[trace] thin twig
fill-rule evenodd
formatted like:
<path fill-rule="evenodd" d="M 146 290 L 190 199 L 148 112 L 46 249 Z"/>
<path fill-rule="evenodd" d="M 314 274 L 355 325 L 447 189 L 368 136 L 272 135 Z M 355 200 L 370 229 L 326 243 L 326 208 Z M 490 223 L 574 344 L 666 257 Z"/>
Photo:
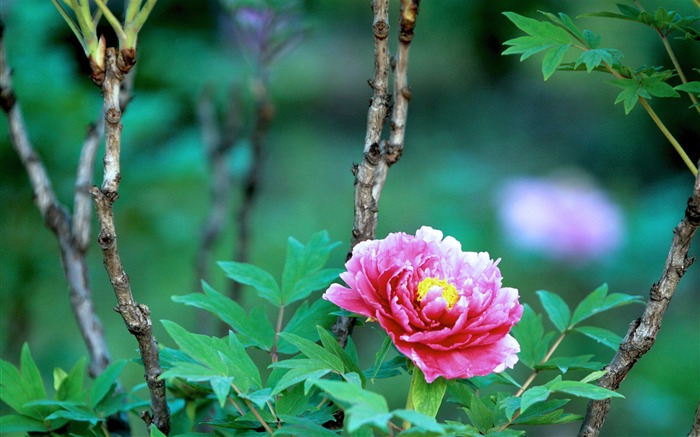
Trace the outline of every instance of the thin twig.
<path fill-rule="evenodd" d="M 632 322 L 626 335 L 611 363 L 606 368 L 609 372 L 599 379 L 598 385 L 611 390 L 617 390 L 621 383 L 638 360 L 651 349 L 659 332 L 664 315 L 682 277 L 693 262 L 693 258 L 687 256 L 694 235 L 700 225 L 700 175 L 695 180 L 693 192 L 688 201 L 684 216 L 675 228 L 669 253 L 660 280 L 651 287 L 649 300 L 641 317 Z M 579 436 L 590 437 L 599 435 L 610 408 L 610 399 L 589 402 L 586 415 L 579 432 Z"/>
<path fill-rule="evenodd" d="M 231 95 L 229 108 L 225 125 L 221 127 L 217 123 L 215 110 L 212 96 L 207 92 L 202 94 L 197 108 L 197 112 L 202 138 L 211 176 L 210 190 L 211 196 L 211 205 L 209 209 L 209 214 L 204 223 L 199 247 L 196 257 L 196 278 L 195 289 L 201 289 L 201 281 L 208 279 L 212 251 L 225 226 L 230 201 L 231 183 L 232 179 L 228 157 L 238 138 L 241 122 L 239 107 L 240 103 L 240 93 L 236 89 Z"/>
<path fill-rule="evenodd" d="M 115 48 L 108 48 L 106 58 L 106 73 L 102 88 L 104 100 L 105 126 L 105 146 L 103 183 L 100 188 L 93 186 L 91 191 L 100 225 L 98 242 L 103 252 L 104 264 L 119 304 L 115 309 L 122 317 L 130 333 L 136 337 L 145 372 L 145 378 L 151 397 L 152 416 L 144 413 L 144 419 L 147 424 L 153 423 L 162 432 L 167 435 L 170 428 L 170 415 L 165 394 L 165 382 L 160 379 L 161 370 L 159 360 L 158 345 L 153 335 L 149 308 L 135 301 L 131 290 L 129 278 L 125 272 L 121 261 L 117 245 L 117 237 L 114 220 L 113 206 L 119 195 L 118 190 L 121 179 L 120 164 L 121 134 L 122 128 L 120 102 L 120 87 L 125 73 L 118 67 L 117 54 Z"/>
<path fill-rule="evenodd" d="M 251 226 L 251 216 L 254 204 L 257 199 L 261 183 L 266 137 L 275 112 L 275 108 L 268 95 L 268 83 L 266 74 L 263 70 L 253 84 L 253 93 L 255 101 L 255 124 L 251 136 L 251 161 L 243 182 L 241 203 L 237 213 L 238 239 L 234 259 L 239 262 L 245 262 L 249 261 Z M 242 288 L 242 283 L 234 281 L 231 283 L 230 294 L 231 298 L 235 300 L 239 298 Z"/>

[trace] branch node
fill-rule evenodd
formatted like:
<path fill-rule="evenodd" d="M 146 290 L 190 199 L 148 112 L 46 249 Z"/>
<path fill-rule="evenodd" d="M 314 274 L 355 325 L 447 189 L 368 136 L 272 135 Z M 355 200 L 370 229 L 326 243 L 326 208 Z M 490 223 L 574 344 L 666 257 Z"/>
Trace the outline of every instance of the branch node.
<path fill-rule="evenodd" d="M 374 37 L 380 40 L 386 39 L 389 34 L 390 27 L 387 21 L 383 20 L 377 20 L 373 25 L 373 31 Z"/>

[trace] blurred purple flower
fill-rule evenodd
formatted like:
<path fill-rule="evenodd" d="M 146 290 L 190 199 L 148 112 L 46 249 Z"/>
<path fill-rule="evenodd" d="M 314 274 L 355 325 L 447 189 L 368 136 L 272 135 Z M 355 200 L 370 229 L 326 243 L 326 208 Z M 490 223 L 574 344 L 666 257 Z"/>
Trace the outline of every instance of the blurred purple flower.
<path fill-rule="evenodd" d="M 293 48 L 302 36 L 302 26 L 296 2 L 291 1 L 281 5 L 275 5 L 267 1 L 249 2 L 242 6 L 229 6 L 232 32 L 241 48 L 261 67 L 269 67 L 271 63 Z M 235 2 L 227 2 L 235 5 Z"/>
<path fill-rule="evenodd" d="M 563 258 L 570 261 L 580 261 L 593 259 L 618 248 L 623 238 L 623 221 L 621 209 L 602 191 L 587 179 L 570 177 L 532 178 L 524 177 L 513 180 L 506 184 L 499 199 L 500 220 L 505 234 L 509 241 L 522 248 L 542 253 L 556 259 Z"/>

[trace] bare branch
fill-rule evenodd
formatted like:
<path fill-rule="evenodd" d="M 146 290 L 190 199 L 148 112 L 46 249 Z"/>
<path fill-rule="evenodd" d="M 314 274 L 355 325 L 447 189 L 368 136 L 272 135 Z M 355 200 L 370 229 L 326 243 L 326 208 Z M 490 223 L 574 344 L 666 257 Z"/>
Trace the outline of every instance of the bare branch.
<path fill-rule="evenodd" d="M 670 250 L 660 280 L 651 287 L 649 299 L 641 318 L 632 322 L 625 337 L 612 361 L 607 367 L 608 373 L 598 381 L 598 385 L 616 391 L 624 379 L 635 364 L 653 345 L 660 329 L 664 315 L 682 277 L 694 261 L 692 257 L 688 258 L 688 252 L 695 233 L 700 225 L 700 175 L 695 180 L 693 193 L 688 201 L 684 217 L 675 228 Z M 589 402 L 586 415 L 579 432 L 579 436 L 586 437 L 598 436 L 610 409 L 610 399 Z"/>
<path fill-rule="evenodd" d="M 118 251 L 116 230 L 114 221 L 113 206 L 118 197 L 118 190 L 121 178 L 120 165 L 121 131 L 120 87 L 124 74 L 117 65 L 117 54 L 114 48 L 108 48 L 106 58 L 106 74 L 102 87 L 104 100 L 105 126 L 105 138 L 104 175 L 101 188 L 94 186 L 91 191 L 100 225 L 98 242 L 103 252 L 104 264 L 119 304 L 115 309 L 122 317 L 130 333 L 136 337 L 145 372 L 145 379 L 151 395 L 151 404 L 152 416 L 146 413 L 143 418 L 149 426 L 151 422 L 162 432 L 167 435 L 170 428 L 170 412 L 166 401 L 165 382 L 159 378 L 162 372 L 160 367 L 158 346 L 152 331 L 149 308 L 135 301 L 131 290 L 129 278 L 125 272 Z"/>
<path fill-rule="evenodd" d="M 389 27 L 388 14 L 389 0 L 372 0 L 374 47 L 374 78 L 369 82 L 373 92 L 367 119 L 367 129 L 363 153 L 363 160 L 352 167 L 355 178 L 354 219 L 351 244 L 347 257 L 350 258 L 353 249 L 359 242 L 375 238 L 378 216 L 378 204 L 390 166 L 398 161 L 403 150 L 408 103 L 410 99 L 410 89 L 407 82 L 408 55 L 418 12 L 419 0 L 401 0 L 401 9 L 398 56 L 394 72 L 394 105 L 391 118 L 389 141 L 381 140 L 382 131 L 388 116 L 391 99 L 388 89 L 389 81 L 390 57 L 388 43 Z M 333 328 L 340 344 L 344 347 L 353 327 L 355 320 L 340 316 Z"/>
<path fill-rule="evenodd" d="M 89 211 L 84 212 L 78 199 L 82 193 L 80 187 L 88 183 L 91 177 L 92 165 L 88 160 L 90 152 L 84 150 L 78 172 L 79 181 L 76 185 L 76 209 L 83 212 L 76 212 L 72 219 L 66 208 L 58 200 L 53 190 L 51 181 L 42 160 L 31 143 L 27 133 L 20 105 L 15 98 L 11 82 L 11 74 L 7 62 L 1 27 L 0 29 L 0 103 L 7 116 L 10 128 L 10 140 L 28 174 L 33 191 L 36 205 L 46 225 L 56 236 L 58 240 L 63 270 L 69 286 L 71 305 L 90 358 L 89 372 L 93 377 L 101 374 L 111 360 L 101 322 L 95 312 L 88 277 L 88 270 L 85 257 L 87 246 L 85 242 L 89 235 Z M 93 131 L 85 141 L 95 147 L 99 143 L 100 135 Z"/>
<path fill-rule="evenodd" d="M 268 81 L 264 72 L 255 80 L 253 92 L 255 99 L 255 123 L 251 137 L 252 156 L 250 166 L 243 182 L 242 193 L 242 202 L 237 213 L 238 235 L 238 243 L 235 258 L 237 262 L 247 262 L 249 258 L 251 217 L 252 209 L 260 188 L 260 180 L 262 176 L 266 137 L 270 125 L 274 117 L 275 108 L 268 95 Z M 237 299 L 242 289 L 242 284 L 234 281 L 231 285 L 230 295 L 233 299 Z"/>
<path fill-rule="evenodd" d="M 693 426 L 692 424 L 691 429 L 689 433 L 688 432 L 688 437 L 700 437 L 700 401 L 699 401 L 695 412 Z"/>

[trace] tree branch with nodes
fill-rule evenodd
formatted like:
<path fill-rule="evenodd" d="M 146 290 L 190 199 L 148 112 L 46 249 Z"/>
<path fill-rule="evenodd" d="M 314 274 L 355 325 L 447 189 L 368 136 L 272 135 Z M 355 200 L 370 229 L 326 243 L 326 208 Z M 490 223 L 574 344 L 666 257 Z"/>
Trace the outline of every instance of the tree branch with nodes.
<path fill-rule="evenodd" d="M 611 390 L 617 390 L 630 371 L 640 358 L 651 349 L 658 335 L 666 311 L 681 279 L 694 261 L 688 254 L 693 238 L 700 224 L 700 176 L 696 176 L 692 195 L 688 200 L 684 216 L 674 230 L 671 245 L 661 277 L 650 289 L 648 302 L 641 317 L 631 322 L 627 333 L 611 363 L 606 367 L 607 373 L 599 379 L 598 385 Z M 610 399 L 590 401 L 578 435 L 584 437 L 598 436 L 610 410 Z M 698 412 L 692 429 L 698 430 Z"/>
<path fill-rule="evenodd" d="M 354 217 L 351 244 L 348 256 L 349 260 L 353 249 L 359 242 L 375 238 L 378 218 L 378 204 L 386 179 L 389 167 L 399 160 L 403 152 L 408 105 L 411 95 L 407 77 L 409 51 L 419 10 L 419 0 L 401 0 L 400 12 L 398 53 L 396 59 L 391 59 L 389 49 L 389 0 L 374 0 L 371 5 L 374 15 L 372 28 L 374 39 L 374 77 L 368 82 L 373 91 L 368 112 L 366 133 L 362 161 L 352 166 L 355 178 Z M 345 345 L 354 325 L 354 318 L 340 316 L 333 328 L 341 346 Z M 391 108 L 392 96 L 389 91 L 389 73 L 392 66 L 394 71 L 393 90 L 393 109 Z M 383 129 L 389 118 L 390 109 L 390 133 L 388 141 L 381 138 Z"/>

